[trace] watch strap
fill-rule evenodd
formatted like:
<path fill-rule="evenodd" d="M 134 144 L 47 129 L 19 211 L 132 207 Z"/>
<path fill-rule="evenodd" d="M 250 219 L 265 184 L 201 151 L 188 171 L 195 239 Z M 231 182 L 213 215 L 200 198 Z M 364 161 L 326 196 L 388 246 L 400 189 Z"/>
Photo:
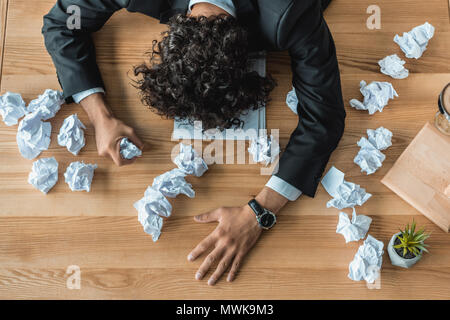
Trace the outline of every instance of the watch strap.
<path fill-rule="evenodd" d="M 264 212 L 264 208 L 254 199 L 253 199 L 249 201 L 248 204 L 250 207 L 255 213 L 258 216 L 262 215 Z"/>

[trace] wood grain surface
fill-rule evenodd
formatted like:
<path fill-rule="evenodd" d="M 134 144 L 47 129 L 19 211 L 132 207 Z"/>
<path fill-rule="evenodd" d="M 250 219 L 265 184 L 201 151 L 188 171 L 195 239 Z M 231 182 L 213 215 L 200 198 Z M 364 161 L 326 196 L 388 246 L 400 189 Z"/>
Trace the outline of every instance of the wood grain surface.
<path fill-rule="evenodd" d="M 7 12 L 8 8 L 8 0 L 0 0 L 0 75 L 2 74 L 1 73 L 3 61 L 4 43 L 6 30 Z M 1 82 L 1 76 L 0 78 L 0 84 Z"/>
<path fill-rule="evenodd" d="M 156 244 L 142 231 L 132 204 L 139 199 L 154 177 L 175 167 L 169 158 L 178 141 L 171 141 L 172 121 L 160 119 L 140 103 L 136 90 L 132 86 L 132 66 L 143 62 L 152 42 L 166 27 L 143 15 L 119 11 L 94 37 L 97 48 L 97 57 L 107 90 L 107 100 L 116 116 L 134 127 L 146 144 L 143 157 L 131 166 L 117 168 L 110 160 L 98 157 L 92 127 L 82 109 L 76 104 L 65 105 L 52 122 L 52 141 L 49 149 L 39 157 L 54 156 L 60 164 L 59 181 L 46 197 L 26 182 L 33 161 L 20 157 L 16 142 L 17 126 L 8 127 L 0 122 L 0 298 L 165 299 L 173 298 L 368 299 L 425 298 L 450 299 L 450 237 L 382 184 L 381 179 L 420 129 L 437 112 L 437 95 L 450 80 L 450 30 L 447 0 L 418 1 L 380 0 L 382 23 L 380 31 L 366 28 L 367 8 L 373 1 L 333 0 L 325 16 L 336 42 L 347 114 L 345 133 L 327 168 L 333 165 L 346 173 L 346 180 L 359 184 L 374 196 L 357 212 L 373 217 L 370 234 L 387 244 L 392 234 L 413 218 L 431 232 L 430 251 L 411 271 L 390 265 L 388 254 L 384 255 L 380 289 L 369 290 L 363 282 L 353 282 L 347 278 L 348 266 L 361 242 L 345 244 L 343 237 L 335 233 L 338 210 L 325 208 L 330 197 L 320 185 L 315 199 L 303 197 L 282 209 L 277 227 L 265 234 L 248 257 L 236 281 L 232 285 L 221 280 L 215 288 L 194 280 L 194 274 L 201 261 L 188 263 L 185 256 L 215 225 L 198 225 L 192 220 L 194 215 L 221 206 L 243 205 L 263 187 L 269 177 L 260 175 L 260 165 L 214 164 L 202 178 L 188 178 L 196 191 L 196 199 L 181 197 L 171 201 L 174 207 L 173 217 L 165 221 L 162 237 Z M 7 12 L 3 9 L 1 25 L 5 25 L 1 87 L 1 95 L 7 91 L 20 92 L 28 103 L 47 88 L 59 89 L 54 67 L 45 49 L 41 33 L 42 17 L 54 5 L 54 0 L 8 0 Z M 280 144 L 284 148 L 298 119 L 285 105 L 286 94 L 291 88 L 290 60 L 286 52 L 273 52 L 268 55 L 268 70 L 278 82 L 267 110 L 267 128 L 280 130 Z M 369 127 L 374 129 L 382 125 L 393 132 L 393 146 L 384 152 L 387 157 L 381 169 L 367 177 L 352 161 L 358 150 L 356 143 Z M 360 98 L 359 81 L 391 81 L 399 95 L 383 112 L 372 115 L 349 107 L 350 98 Z M 427 21 L 436 27 L 436 34 L 420 60 L 407 59 L 392 40 L 395 34 L 406 31 Z M 86 145 L 76 158 L 65 149 L 57 145 L 56 136 L 64 118 L 76 112 L 86 125 Z M 72 192 L 64 182 L 63 173 L 69 163 L 78 160 L 98 164 L 91 192 Z M 380 73 L 377 61 L 394 52 L 406 60 L 411 75 L 405 80 L 394 80 Z M 82 272 L 82 290 L 69 290 L 66 286 L 66 267 L 78 264 Z"/>
<path fill-rule="evenodd" d="M 425 125 L 398 159 L 390 170 L 383 178 L 381 182 L 388 187 L 418 210 L 437 225 L 445 232 L 450 232 L 450 194 L 446 196 L 445 192 L 450 186 L 450 139 L 439 131 L 432 123 L 426 123 Z"/>

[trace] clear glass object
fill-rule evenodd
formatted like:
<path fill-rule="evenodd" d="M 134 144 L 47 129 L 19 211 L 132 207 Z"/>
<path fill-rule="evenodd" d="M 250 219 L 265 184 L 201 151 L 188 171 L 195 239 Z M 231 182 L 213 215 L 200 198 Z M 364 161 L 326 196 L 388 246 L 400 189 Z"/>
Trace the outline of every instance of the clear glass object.
<path fill-rule="evenodd" d="M 450 84 L 449 82 L 439 95 L 438 103 L 439 111 L 436 113 L 434 122 L 436 127 L 443 133 L 450 136 Z"/>

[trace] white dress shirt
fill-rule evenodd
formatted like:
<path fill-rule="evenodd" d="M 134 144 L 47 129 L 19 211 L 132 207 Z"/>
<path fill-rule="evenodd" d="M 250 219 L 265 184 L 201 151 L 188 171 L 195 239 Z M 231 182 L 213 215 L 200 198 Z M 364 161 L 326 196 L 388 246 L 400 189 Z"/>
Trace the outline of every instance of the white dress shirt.
<path fill-rule="evenodd" d="M 286 198 L 291 201 L 295 201 L 302 193 L 301 191 L 287 182 L 276 176 L 272 176 L 266 184 L 266 186 L 270 188 L 280 194 Z M 221 8 L 232 16 L 236 18 L 236 9 L 234 5 L 232 0 L 191 0 L 188 7 L 189 13 L 194 5 L 198 3 L 209 3 Z M 75 102 L 78 103 L 89 95 L 100 92 L 105 93 L 104 88 L 98 87 L 83 91 L 72 96 Z"/>

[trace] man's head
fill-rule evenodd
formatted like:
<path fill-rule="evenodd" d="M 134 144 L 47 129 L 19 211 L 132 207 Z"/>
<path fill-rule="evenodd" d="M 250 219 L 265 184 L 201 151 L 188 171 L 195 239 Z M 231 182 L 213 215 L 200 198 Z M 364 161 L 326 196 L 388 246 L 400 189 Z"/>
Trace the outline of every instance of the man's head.
<path fill-rule="evenodd" d="M 216 16 L 191 16 L 179 15 L 172 17 L 168 25 L 168 29 L 160 42 L 154 41 L 149 65 L 144 64 L 135 68 L 135 76 L 142 75 L 137 82 L 137 86 L 141 94 L 142 102 L 161 115 L 171 119 L 178 117 L 192 121 L 201 121 L 204 129 L 217 128 L 229 128 L 235 125 L 240 125 L 239 116 L 251 109 L 258 109 L 267 102 L 270 91 L 274 88 L 274 81 L 269 77 L 261 77 L 255 72 L 248 72 L 248 46 L 246 30 L 239 25 L 236 19 L 228 15 L 221 14 Z"/>

